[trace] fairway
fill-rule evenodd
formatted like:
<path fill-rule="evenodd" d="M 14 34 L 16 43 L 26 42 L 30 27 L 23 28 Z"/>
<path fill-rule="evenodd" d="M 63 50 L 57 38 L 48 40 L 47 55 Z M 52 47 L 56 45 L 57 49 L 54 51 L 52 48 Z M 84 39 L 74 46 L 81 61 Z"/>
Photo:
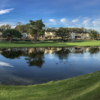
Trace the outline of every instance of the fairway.
<path fill-rule="evenodd" d="M 67 47 L 72 46 L 73 47 L 86 46 L 100 46 L 100 40 L 90 40 L 88 41 L 81 41 L 67 42 L 51 42 L 53 41 L 49 42 L 51 41 L 47 42 L 42 42 L 38 43 L 30 42 L 23 42 L 25 41 L 19 42 L 11 42 L 13 43 L 5 42 L 0 42 L 0 48 L 4 48 L 13 47 Z"/>

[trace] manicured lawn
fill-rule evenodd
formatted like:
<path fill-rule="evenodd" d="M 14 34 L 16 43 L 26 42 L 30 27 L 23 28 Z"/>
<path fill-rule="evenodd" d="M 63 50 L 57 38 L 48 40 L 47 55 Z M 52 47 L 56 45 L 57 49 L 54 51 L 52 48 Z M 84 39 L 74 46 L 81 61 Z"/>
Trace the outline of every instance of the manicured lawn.
<path fill-rule="evenodd" d="M 13 43 L 5 42 L 0 42 L 0 48 L 14 47 L 59 47 L 72 46 L 100 46 L 100 41 L 98 40 L 93 40 L 95 41 L 92 40 L 90 41 L 85 41 L 71 42 L 43 42 L 39 43 L 27 42 L 11 42 Z"/>
<path fill-rule="evenodd" d="M 53 81 L 43 84 L 39 85 L 21 86 L 0 86 L 0 100 L 100 100 L 100 71 L 99 71 L 97 72 L 96 72 L 89 74 L 73 78 L 66 79 L 66 80 L 57 81 Z"/>

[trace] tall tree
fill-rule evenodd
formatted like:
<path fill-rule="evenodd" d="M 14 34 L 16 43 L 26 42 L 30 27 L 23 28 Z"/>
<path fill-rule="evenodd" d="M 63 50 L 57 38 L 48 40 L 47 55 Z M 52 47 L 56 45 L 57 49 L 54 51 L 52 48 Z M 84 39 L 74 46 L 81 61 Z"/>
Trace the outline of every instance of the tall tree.
<path fill-rule="evenodd" d="M 99 37 L 99 33 L 95 30 L 91 30 L 90 28 L 89 32 L 90 30 L 90 36 L 92 40 L 93 38 L 93 40 L 98 38 Z"/>
<path fill-rule="evenodd" d="M 69 38 L 69 33 L 67 29 L 67 28 L 60 27 L 56 32 L 56 36 L 58 36 L 62 38 L 63 41 L 65 38 Z"/>
<path fill-rule="evenodd" d="M 7 31 L 7 29 L 11 29 L 11 25 L 10 24 L 6 24 L 5 26 Z"/>
<path fill-rule="evenodd" d="M 22 27 L 21 22 L 17 22 L 15 29 L 19 31 L 19 32 L 23 32 L 23 28 Z"/>
<path fill-rule="evenodd" d="M 0 31 L 3 32 L 8 29 L 11 29 L 11 25 L 9 24 L 4 25 L 0 26 Z"/>
<path fill-rule="evenodd" d="M 45 31 L 50 32 L 56 32 L 57 30 L 57 28 L 55 27 L 51 27 L 53 28 L 47 28 L 47 30 Z"/>
<path fill-rule="evenodd" d="M 41 28 L 45 27 L 44 22 L 43 24 L 42 19 L 35 21 L 30 20 L 29 26 L 30 24 L 30 29 L 28 31 L 34 38 L 35 43 L 36 41 L 38 36 L 39 36 L 44 34 L 44 30 Z"/>
<path fill-rule="evenodd" d="M 21 22 L 17 22 L 16 26 L 17 25 L 21 25 L 22 23 Z"/>
<path fill-rule="evenodd" d="M 9 38 L 10 42 L 11 42 L 13 37 L 16 37 L 21 38 L 22 36 L 20 32 L 14 29 L 7 29 L 9 30 L 5 30 L 3 33 L 3 37 Z"/>

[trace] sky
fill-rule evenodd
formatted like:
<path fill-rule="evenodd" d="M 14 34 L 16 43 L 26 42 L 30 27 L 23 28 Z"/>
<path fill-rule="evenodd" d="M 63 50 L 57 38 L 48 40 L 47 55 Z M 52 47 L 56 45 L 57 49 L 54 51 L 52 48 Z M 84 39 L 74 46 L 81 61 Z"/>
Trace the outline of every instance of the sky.
<path fill-rule="evenodd" d="M 42 19 L 46 27 L 57 27 L 55 28 L 62 27 L 84 27 L 88 29 L 94 29 L 100 32 L 100 0 L 0 0 L 0 26 L 4 24 L 11 24 L 13 29 L 13 27 L 15 27 L 17 22 L 22 22 L 20 23 L 25 24 L 29 22 L 29 20 L 33 20 L 35 21 L 41 19 Z"/>

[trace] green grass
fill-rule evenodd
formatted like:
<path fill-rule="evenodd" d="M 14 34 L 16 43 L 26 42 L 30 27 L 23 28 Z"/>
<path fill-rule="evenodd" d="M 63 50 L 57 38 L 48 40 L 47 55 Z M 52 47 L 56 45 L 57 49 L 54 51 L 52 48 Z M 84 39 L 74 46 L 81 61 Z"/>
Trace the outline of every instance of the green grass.
<path fill-rule="evenodd" d="M 100 46 L 100 40 L 96 40 L 92 41 L 94 40 L 90 40 L 88 41 L 84 41 L 70 42 L 43 42 L 39 43 L 25 42 L 11 42 L 13 43 L 5 42 L 0 42 L 0 48 L 4 48 L 13 47 L 59 47 L 72 46 Z"/>
<path fill-rule="evenodd" d="M 65 80 L 57 81 L 53 81 L 46 83 L 38 85 L 21 86 L 0 86 L 0 100 L 100 100 L 100 71 L 99 71 L 97 72 L 96 72 L 89 74 L 81 76 L 76 77 L 74 78 L 70 78 Z"/>

